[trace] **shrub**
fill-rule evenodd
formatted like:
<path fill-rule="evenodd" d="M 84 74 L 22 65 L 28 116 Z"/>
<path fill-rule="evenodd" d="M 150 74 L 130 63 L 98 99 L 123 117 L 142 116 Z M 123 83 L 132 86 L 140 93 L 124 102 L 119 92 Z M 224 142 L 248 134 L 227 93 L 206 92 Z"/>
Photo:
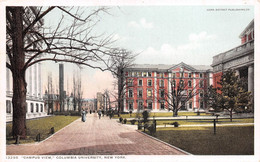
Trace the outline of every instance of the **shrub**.
<path fill-rule="evenodd" d="M 174 122 L 171 124 L 175 126 L 173 127 L 178 127 L 180 124 L 178 122 Z"/>
<path fill-rule="evenodd" d="M 146 111 L 143 111 L 142 115 L 143 117 L 143 121 L 145 124 L 148 120 L 149 114 L 147 110 L 145 110 Z"/>
<path fill-rule="evenodd" d="M 123 120 L 123 118 L 121 116 L 119 119 L 120 124 Z"/>
<path fill-rule="evenodd" d="M 132 125 L 134 125 L 136 121 L 135 119 L 134 119 L 130 121 Z"/>
<path fill-rule="evenodd" d="M 127 120 L 128 119 L 124 119 L 123 123 L 124 121 L 124 124 L 126 124 Z"/>
<path fill-rule="evenodd" d="M 130 118 L 132 114 L 132 110 L 130 110 L 129 112 L 130 114 Z"/>

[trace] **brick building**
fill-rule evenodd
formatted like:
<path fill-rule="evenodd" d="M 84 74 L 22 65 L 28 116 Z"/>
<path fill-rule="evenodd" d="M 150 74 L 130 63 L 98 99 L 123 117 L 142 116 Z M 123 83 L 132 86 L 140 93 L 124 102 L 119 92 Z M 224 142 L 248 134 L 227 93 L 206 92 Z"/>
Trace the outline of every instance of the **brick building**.
<path fill-rule="evenodd" d="M 234 69 L 239 77 L 247 78 L 248 86 L 248 91 L 252 92 L 253 94 L 254 90 L 254 20 L 252 20 L 239 36 L 241 40 L 241 45 L 238 46 L 225 52 L 219 54 L 213 57 L 213 61 L 212 65 L 214 74 L 213 75 L 213 86 L 215 87 L 220 86 L 216 83 L 219 82 L 224 71 L 228 70 L 229 69 Z"/>
<path fill-rule="evenodd" d="M 189 94 L 189 90 L 193 89 L 198 93 L 187 102 L 185 102 L 181 108 L 181 110 L 189 111 L 193 111 L 196 109 L 203 109 L 207 106 L 204 100 L 204 93 L 209 85 L 213 84 L 212 75 L 212 69 L 210 66 L 200 65 L 188 65 L 182 62 L 176 65 L 151 65 L 145 64 L 139 65 L 135 65 L 130 68 L 127 68 L 125 72 L 126 80 L 126 84 L 124 104 L 124 111 L 134 110 L 132 111 L 142 110 L 145 108 L 149 109 L 152 111 L 168 111 L 169 106 L 165 100 L 164 95 L 171 92 L 170 84 L 173 80 L 178 84 L 183 83 L 188 86 L 186 86 L 183 92 Z"/>

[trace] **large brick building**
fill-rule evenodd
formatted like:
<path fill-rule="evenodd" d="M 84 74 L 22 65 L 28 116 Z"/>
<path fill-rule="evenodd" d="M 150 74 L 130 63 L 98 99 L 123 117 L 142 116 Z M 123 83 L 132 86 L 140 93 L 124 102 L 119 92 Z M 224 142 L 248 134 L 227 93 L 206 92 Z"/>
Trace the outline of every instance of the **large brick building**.
<path fill-rule="evenodd" d="M 188 65 L 182 62 L 176 65 L 149 65 L 145 64 L 141 65 L 135 65 L 130 68 L 126 69 L 125 73 L 126 77 L 126 84 L 124 104 L 124 111 L 134 110 L 132 111 L 142 110 L 145 108 L 149 109 L 153 111 L 167 111 L 169 107 L 168 103 L 166 101 L 165 94 L 171 92 L 171 84 L 170 84 L 173 80 L 178 84 L 182 82 L 186 85 L 185 89 L 182 93 L 189 93 L 189 90 L 193 89 L 197 92 L 195 96 L 191 98 L 188 102 L 183 103 L 181 110 L 192 111 L 196 109 L 203 109 L 207 106 L 204 100 L 204 93 L 208 86 L 213 83 L 212 76 L 212 70 L 210 66 L 200 65 Z"/>
<path fill-rule="evenodd" d="M 213 86 L 218 87 L 216 86 L 220 86 L 217 83 L 219 82 L 224 71 L 231 69 L 235 70 L 237 75 L 241 77 L 247 78 L 248 86 L 248 91 L 252 92 L 253 94 L 254 90 L 254 21 L 253 19 L 239 36 L 241 40 L 241 45 L 238 46 L 225 52 L 219 54 L 213 57 L 213 61 L 212 65 L 214 74 L 213 75 Z"/>

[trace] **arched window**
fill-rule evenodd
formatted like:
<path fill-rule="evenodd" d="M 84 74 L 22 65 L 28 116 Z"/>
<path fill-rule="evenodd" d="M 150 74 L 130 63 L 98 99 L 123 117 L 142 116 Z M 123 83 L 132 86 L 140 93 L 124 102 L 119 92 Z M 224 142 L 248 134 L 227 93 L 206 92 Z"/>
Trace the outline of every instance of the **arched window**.
<path fill-rule="evenodd" d="M 160 87 L 164 87 L 164 80 L 160 80 Z"/>
<path fill-rule="evenodd" d="M 41 104 L 41 112 L 43 112 L 43 104 Z"/>
<path fill-rule="evenodd" d="M 184 81 L 182 80 L 180 80 L 179 85 L 180 88 L 183 88 L 184 86 Z"/>
<path fill-rule="evenodd" d="M 188 87 L 192 87 L 192 81 L 190 79 L 188 82 Z"/>

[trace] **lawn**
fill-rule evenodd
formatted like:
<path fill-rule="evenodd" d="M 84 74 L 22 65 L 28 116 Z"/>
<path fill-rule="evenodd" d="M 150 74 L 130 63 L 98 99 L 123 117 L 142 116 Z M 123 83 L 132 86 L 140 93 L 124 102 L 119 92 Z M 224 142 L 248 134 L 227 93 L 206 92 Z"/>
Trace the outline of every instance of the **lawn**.
<path fill-rule="evenodd" d="M 212 124 L 213 126 L 213 120 L 162 120 L 164 121 L 157 120 L 156 123 L 158 125 L 164 125 L 164 123 L 170 123 L 177 122 L 181 125 L 195 125 Z M 231 121 L 230 123 L 230 119 L 219 119 L 217 123 L 218 124 L 229 124 L 246 123 L 254 123 L 254 118 L 246 118 L 244 119 L 233 119 L 232 123 Z M 128 119 L 127 124 L 131 124 L 130 119 L 129 121 Z M 139 124 L 138 123 L 136 120 L 135 125 Z"/>
<path fill-rule="evenodd" d="M 213 133 L 213 127 L 189 127 L 167 128 L 157 128 L 157 131 L 154 136 L 159 139 L 168 143 L 184 150 L 192 154 L 199 155 L 254 155 L 254 126 L 237 126 L 235 127 L 231 126 L 226 127 L 217 127 L 217 132 L 215 136 Z"/>
<path fill-rule="evenodd" d="M 173 116 L 173 112 L 151 112 L 150 114 L 149 112 L 149 117 L 171 117 Z M 198 113 L 192 112 L 178 112 L 178 116 L 196 116 L 197 114 Z M 137 113 L 132 113 L 130 117 L 130 114 L 121 114 L 120 116 L 123 118 L 134 118 L 138 116 Z M 200 113 L 201 116 L 212 116 L 212 114 Z M 115 114 L 113 118 L 120 118 L 116 115 Z M 142 113 L 139 113 L 139 116 L 142 117 Z"/>
<path fill-rule="evenodd" d="M 79 118 L 78 116 L 50 116 L 52 117 L 41 118 L 33 120 L 28 120 L 26 121 L 27 129 L 27 138 L 24 140 L 20 140 L 20 143 L 28 143 L 35 142 L 37 134 L 40 133 L 41 135 L 41 140 L 42 140 L 46 138 L 52 134 L 50 134 L 50 130 L 53 126 L 55 131 L 56 132 L 72 122 Z M 10 123 L 6 124 L 6 144 L 11 144 L 15 143 L 15 140 L 12 138 L 11 133 L 12 125 L 13 124 Z"/>

